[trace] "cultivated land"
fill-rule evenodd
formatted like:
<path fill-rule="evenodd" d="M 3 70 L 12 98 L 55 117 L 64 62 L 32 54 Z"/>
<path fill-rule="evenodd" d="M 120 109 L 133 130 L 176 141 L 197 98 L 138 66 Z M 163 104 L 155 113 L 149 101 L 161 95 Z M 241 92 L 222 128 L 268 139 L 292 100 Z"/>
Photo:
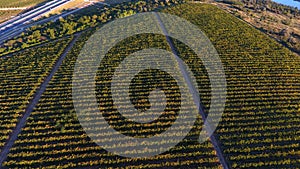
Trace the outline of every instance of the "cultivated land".
<path fill-rule="evenodd" d="M 4 8 L 17 7 L 15 8 L 22 7 L 27 7 L 29 8 L 34 6 L 38 4 L 47 1 L 45 0 L 1 0 L 0 3 L 0 8 Z M 0 22 L 2 22 L 9 19 L 13 16 L 15 16 L 24 11 L 25 10 L 6 10 L 4 11 L 0 11 Z"/>
<path fill-rule="evenodd" d="M 48 0 L 1 0 L 0 4 L 0 8 L 9 7 L 27 7 L 32 6 L 46 1 Z"/>
<path fill-rule="evenodd" d="M 1 135 L 0 142 L 0 148 L 2 149 L 5 143 L 12 131 L 16 125 L 18 120 L 23 114 L 28 104 L 33 97 L 40 84 L 47 75 L 51 70 L 53 65 L 59 57 L 61 50 L 60 48 L 65 46 L 69 42 L 65 40 L 63 41 L 59 41 L 55 43 L 50 43 L 40 48 L 35 49 L 31 49 L 18 53 L 7 58 L 0 58 L 1 70 L 1 101 L 0 118 L 1 116 L 0 125 L 0 131 Z"/>
<path fill-rule="evenodd" d="M 299 75 L 300 71 L 300 58 L 286 49 L 257 30 L 229 15 L 213 6 L 207 5 L 196 5 L 192 4 L 165 10 L 173 14 L 176 14 L 187 19 L 198 26 L 205 32 L 212 42 L 219 53 L 225 68 L 227 83 L 227 99 L 225 111 L 216 133 L 222 146 L 226 158 L 231 167 L 236 168 L 279 168 L 277 167 L 287 168 L 291 167 L 297 168 L 300 163 L 299 159 L 300 147 L 299 142 L 300 138 L 299 89 L 300 79 Z M 206 88 L 200 95 L 205 105 L 209 106 L 209 92 Z"/>
<path fill-rule="evenodd" d="M 10 16 L 15 16 L 23 11 L 21 10 L 7 10 L 5 11 L 0 11 L 0 22 L 2 22 L 10 18 L 12 17 Z"/>
<path fill-rule="evenodd" d="M 299 157 L 300 151 L 300 107 L 299 103 L 300 97 L 300 58 L 269 37 L 244 22 L 239 20 L 214 6 L 205 4 L 185 4 L 169 8 L 162 11 L 182 17 L 196 25 L 209 37 L 219 54 L 224 66 L 228 88 L 225 112 L 215 134 L 223 155 L 229 168 L 297 168 L 300 163 Z M 85 42 L 93 32 L 87 31 L 80 36 L 75 45 L 69 52 L 62 64 L 53 77 L 10 152 L 7 159 L 2 165 L 9 168 L 28 168 L 32 167 L 59 168 L 81 168 L 85 167 L 98 168 L 127 168 L 173 168 L 221 168 L 222 166 L 216 151 L 210 140 L 200 145 L 197 141 L 203 121 L 199 114 L 194 127 L 185 139 L 169 151 L 151 158 L 132 159 L 120 157 L 109 153 L 93 142 L 84 131 L 78 121 L 72 100 L 72 77 L 75 63 L 78 55 Z M 144 72 L 135 78 L 133 89 L 137 98 L 136 105 L 143 109 L 149 105 L 145 98 L 149 91 L 144 87 L 158 81 L 160 88 L 164 89 L 166 95 L 171 97 L 168 120 L 164 119 L 150 125 L 139 125 L 123 119 L 118 113 L 113 105 L 109 88 L 113 71 L 124 58 L 134 52 L 152 47 L 171 50 L 164 36 L 158 35 L 142 34 L 125 39 L 110 50 L 102 64 L 98 67 L 96 92 L 100 110 L 104 113 L 109 124 L 122 133 L 135 137 L 150 136 L 165 130 L 171 125 L 178 107 L 178 90 L 173 80 L 161 72 Z M 13 105 L 3 110 L 1 128 L 7 137 L 2 138 L 2 147 L 17 121 L 20 113 L 25 109 L 28 101 L 20 107 L 19 103 L 29 99 L 21 97 L 28 95 L 21 92 L 23 86 L 33 93 L 42 80 L 38 81 L 27 80 L 23 74 L 27 72 L 36 72 L 31 74 L 41 77 L 38 69 L 35 65 L 51 70 L 53 63 L 71 40 L 67 39 L 59 42 L 58 46 L 51 43 L 38 49 L 29 50 L 24 53 L 8 58 L 0 58 L 1 68 L 5 70 L 1 84 L 3 91 L 0 96 L 2 105 Z M 205 68 L 202 63 L 189 47 L 177 40 L 173 39 L 174 45 L 177 49 L 179 56 L 189 66 L 196 78 L 199 88 L 202 103 L 207 114 L 210 106 L 210 84 Z M 45 55 L 50 58 L 52 64 L 39 59 L 47 48 Z M 28 66 L 33 60 L 36 64 Z M 186 108 L 191 105 L 185 105 L 182 109 Z M 138 127 L 139 131 L 131 130 Z M 14 98 L 9 97 L 14 92 Z M 179 67 L 173 67 L 179 71 Z"/>

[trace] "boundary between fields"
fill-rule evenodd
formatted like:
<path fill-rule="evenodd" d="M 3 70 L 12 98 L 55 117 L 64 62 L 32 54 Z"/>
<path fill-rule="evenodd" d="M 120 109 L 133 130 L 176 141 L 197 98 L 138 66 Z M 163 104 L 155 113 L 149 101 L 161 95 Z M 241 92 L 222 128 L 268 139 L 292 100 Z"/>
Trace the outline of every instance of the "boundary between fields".
<path fill-rule="evenodd" d="M 40 86 L 35 93 L 33 98 L 30 102 L 25 110 L 25 112 L 21 118 L 19 120 L 14 130 L 13 130 L 5 144 L 0 153 L 0 168 L 3 168 L 3 163 L 6 159 L 9 153 L 11 148 L 13 147 L 14 143 L 17 139 L 19 134 L 21 133 L 22 129 L 26 124 L 26 122 L 28 118 L 31 114 L 35 107 L 39 101 L 47 86 L 56 72 L 59 68 L 63 61 L 66 57 L 68 53 L 72 48 L 81 34 L 81 33 L 77 34 L 74 34 L 74 37 L 67 47 L 65 48 L 63 52 L 59 58 L 56 62 L 51 71 L 44 81 Z"/>
<path fill-rule="evenodd" d="M 176 48 L 172 40 L 168 35 L 168 33 L 158 13 L 155 13 L 155 15 L 159 24 L 160 27 L 164 34 L 173 54 L 174 54 L 176 60 L 180 68 L 182 74 L 189 88 L 190 92 L 194 98 L 195 104 L 199 105 L 199 113 L 201 116 L 204 123 L 206 120 L 206 116 L 204 112 L 204 108 L 200 101 L 199 103 L 196 103 L 197 99 L 195 99 L 195 93 L 198 93 L 194 86 L 193 85 L 188 73 L 184 67 L 185 67 L 184 64 L 180 58 Z M 228 169 L 230 168 L 228 164 L 225 159 L 219 144 L 214 133 L 210 137 L 210 139 L 217 154 L 218 159 L 219 159 L 221 164 L 224 169 Z"/>

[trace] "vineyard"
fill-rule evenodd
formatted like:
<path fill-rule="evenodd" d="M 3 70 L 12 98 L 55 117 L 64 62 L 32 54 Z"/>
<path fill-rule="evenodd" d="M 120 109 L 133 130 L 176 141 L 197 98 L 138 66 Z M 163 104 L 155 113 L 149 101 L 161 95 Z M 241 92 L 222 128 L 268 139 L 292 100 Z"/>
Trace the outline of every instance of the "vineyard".
<path fill-rule="evenodd" d="M 63 49 L 63 47 L 68 44 L 68 40 L 62 40 L 55 43 L 51 43 L 41 48 L 28 50 L 25 51 L 7 58 L 0 58 L 1 72 L 1 96 L 1 104 L 0 115 L 1 119 L 0 128 L 1 135 L 0 142 L 0 150 L 4 145 L 4 144 L 12 130 L 15 126 L 18 120 L 24 112 L 26 107 L 43 80 L 47 76 L 51 70 L 52 65 L 55 63 Z"/>
<path fill-rule="evenodd" d="M 0 24 L 3 20 L 4 21 L 8 19 L 10 19 L 11 16 L 15 16 L 21 12 L 21 10 L 10 10 L 8 11 L 0 11 Z"/>
<path fill-rule="evenodd" d="M 278 44 L 257 30 L 236 19 L 232 16 L 228 15 L 212 6 L 206 5 L 184 5 L 166 10 L 166 12 L 177 15 L 186 19 L 199 26 L 208 36 L 218 51 L 225 68 L 227 84 L 227 99 L 225 111 L 216 132 L 222 145 L 223 151 L 232 168 L 295 168 L 299 167 L 300 161 L 299 157 L 300 151 L 300 124 L 299 103 L 300 65 L 299 67 L 300 58 L 288 51 Z M 207 108 L 209 105 L 209 91 L 205 90 L 200 90 L 203 103 Z M 185 55 L 189 56 L 192 54 L 187 50 L 182 50 Z M 177 47 L 181 50 L 180 43 Z"/>
<path fill-rule="evenodd" d="M 25 1 L 17 0 L 1 0 L 0 4 L 0 8 L 9 7 L 24 7 L 33 6 L 43 2 L 45 2 L 45 0 L 23 0 Z"/>
<path fill-rule="evenodd" d="M 26 1 L 18 0 L 1 0 L 0 3 L 0 8 L 13 8 L 28 7 L 32 7 L 43 2 L 45 2 L 45 0 L 24 0 Z M 19 9 L 21 10 L 0 10 L 0 23 L 10 19 L 12 17 L 16 16 L 22 12 L 23 10 Z"/>
<path fill-rule="evenodd" d="M 162 12 L 176 15 L 186 19 L 197 26 L 209 37 L 219 54 L 225 69 L 227 84 L 227 92 L 226 105 L 221 121 L 215 133 L 226 161 L 230 168 L 298 168 L 300 164 L 300 102 L 300 58 L 262 33 L 243 22 L 213 6 L 202 4 L 184 4 L 163 9 Z M 210 139 L 200 145 L 198 138 L 204 121 L 199 114 L 192 129 L 182 141 L 170 150 L 160 155 L 135 159 L 118 156 L 108 152 L 93 141 L 82 127 L 75 111 L 72 98 L 72 78 L 76 60 L 87 39 L 91 36 L 94 31 L 85 31 L 79 38 L 50 82 L 10 152 L 3 166 L 9 168 L 188 168 L 223 168 Z M 148 69 L 138 73 L 131 82 L 129 95 L 135 108 L 143 112 L 150 107 L 148 96 L 152 90 L 161 89 L 166 95 L 166 105 L 165 112 L 156 120 L 150 123 L 138 123 L 123 117 L 117 110 L 113 102 L 111 88 L 112 76 L 119 65 L 123 61 L 133 53 L 150 48 L 156 48 L 171 51 L 165 36 L 154 34 L 140 34 L 125 39 L 109 50 L 99 66 L 96 78 L 96 97 L 100 112 L 104 114 L 106 122 L 119 132 L 125 135 L 137 138 L 145 138 L 159 134 L 171 127 L 178 114 L 179 109 L 186 110 L 194 106 L 191 100 L 187 100 L 187 104 L 180 107 L 180 97 L 187 93 L 180 93 L 181 86 L 166 72 L 153 69 Z M 43 80 L 49 73 L 53 65 L 70 41 L 69 39 L 58 41 L 39 48 L 27 50 L 11 57 L 0 59 L 1 71 L 1 88 L 0 130 L 1 134 L 0 149 L 4 144 L 19 118 Z M 211 90 L 208 75 L 202 62 L 190 48 L 179 40 L 172 39 L 180 57 L 190 69 L 196 79 L 198 85 L 202 103 L 207 115 L 210 106 Z M 156 65 L 164 65 L 165 70 L 173 70 L 180 72 L 176 59 L 171 57 L 167 59 L 168 64 L 156 61 Z M 123 97 L 126 86 L 119 88 L 119 95 Z M 88 107 L 86 96 L 81 101 L 81 105 Z M 167 139 L 158 144 L 168 144 L 174 140 Z M 86 121 L 97 124 L 97 119 L 86 119 Z M 177 129 L 179 138 L 180 131 L 186 129 L 185 125 Z M 145 153 L 152 150 L 145 147 L 145 152 L 127 152 L 130 153 Z M 155 60 L 150 55 L 146 61 Z M 96 110 L 86 108 L 88 113 Z M 185 118 L 191 118 L 192 114 L 187 114 Z M 134 63 L 130 63 L 129 67 L 135 67 Z M 176 28 L 184 32 L 184 28 Z M 118 81 L 121 85 L 125 81 Z"/>
<path fill-rule="evenodd" d="M 206 142 L 202 144 L 197 143 L 197 134 L 199 134 L 201 121 L 200 116 L 197 121 L 198 125 L 194 128 L 187 138 L 169 152 L 150 158 L 144 158 L 136 160 L 117 156 L 108 153 L 103 149 L 95 144 L 85 133 L 77 120 L 74 108 L 72 102 L 71 89 L 72 85 L 71 80 L 73 73 L 73 69 L 80 47 L 86 38 L 84 36 L 77 43 L 78 46 L 73 49 L 66 59 L 61 68 L 57 73 L 44 94 L 36 109 L 33 113 L 11 152 L 5 165 L 9 167 L 35 167 L 42 166 L 50 168 L 56 166 L 60 168 L 89 167 L 95 166 L 100 167 L 116 167 L 120 166 L 129 167 L 159 167 L 163 166 L 167 167 L 192 166 L 205 166 L 209 168 L 218 168 L 220 165 L 210 142 Z M 136 50 L 150 47 L 161 47 L 166 46 L 165 42 L 161 40 L 163 36 L 142 35 L 138 37 L 134 37 L 125 40 L 120 44 L 112 49 L 108 56 L 107 64 L 103 65 L 103 68 L 99 67 L 98 78 L 104 78 L 101 76 L 109 76 L 109 72 L 102 69 L 106 66 L 110 66 L 111 61 L 117 59 L 113 57 L 123 57 Z M 106 100 L 103 104 L 103 110 L 110 112 L 107 116 L 109 122 L 117 127 L 116 129 L 128 135 L 136 136 L 134 132 L 129 127 L 136 124 L 131 124 L 117 125 L 120 118 L 113 118 L 116 114 L 112 109 L 112 104 L 110 100 Z M 142 136 L 150 136 L 154 134 L 150 129 L 154 126 L 136 126 L 143 129 L 139 135 Z M 98 100 L 104 99 L 100 94 L 107 91 L 103 90 L 100 84 L 98 90 Z M 159 123 L 162 129 L 168 127 L 169 123 L 161 120 L 156 123 Z M 168 94 L 176 96 L 176 87 L 173 91 L 166 91 Z M 161 87 L 167 89 L 167 83 L 162 80 Z M 105 86 L 110 81 L 98 81 Z M 149 44 L 142 39 L 146 39 L 154 43 Z M 172 116 L 172 110 L 165 114 Z M 148 91 L 139 91 L 140 95 Z M 140 44 L 140 47 L 137 49 L 135 44 Z M 121 53 L 125 55 L 116 55 L 116 53 Z M 158 72 L 157 77 L 162 76 Z M 139 80 L 137 76 L 137 85 Z"/>

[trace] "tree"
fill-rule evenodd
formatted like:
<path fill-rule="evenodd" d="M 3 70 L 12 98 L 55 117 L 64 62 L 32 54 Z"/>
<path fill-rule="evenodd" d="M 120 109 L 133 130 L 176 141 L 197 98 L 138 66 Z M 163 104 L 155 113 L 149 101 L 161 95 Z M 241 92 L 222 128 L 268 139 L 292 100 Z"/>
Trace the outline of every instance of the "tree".
<path fill-rule="evenodd" d="M 55 39 L 56 35 L 55 37 L 55 33 L 54 29 L 48 29 L 47 32 L 49 33 L 49 37 L 52 39 Z"/>
<path fill-rule="evenodd" d="M 133 15 L 136 13 L 134 10 L 127 10 L 117 16 L 120 18 L 122 18 Z"/>
<path fill-rule="evenodd" d="M 41 37 L 41 35 L 40 30 L 35 30 L 37 31 L 34 31 L 32 35 L 33 35 L 33 38 L 39 41 Z"/>

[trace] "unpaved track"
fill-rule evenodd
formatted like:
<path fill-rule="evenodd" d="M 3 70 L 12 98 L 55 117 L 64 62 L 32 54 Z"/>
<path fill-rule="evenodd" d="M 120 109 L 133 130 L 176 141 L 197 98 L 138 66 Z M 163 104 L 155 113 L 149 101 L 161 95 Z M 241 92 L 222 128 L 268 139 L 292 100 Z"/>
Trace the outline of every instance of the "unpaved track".
<path fill-rule="evenodd" d="M 22 129 L 25 125 L 28 118 L 29 117 L 40 99 L 48 84 L 60 66 L 70 50 L 71 50 L 80 35 L 81 34 L 75 34 L 73 39 L 63 52 L 60 57 L 57 61 L 52 70 L 41 85 L 37 90 L 33 98 L 28 105 L 23 115 L 19 120 L 15 128 L 8 139 L 3 148 L 0 154 L 0 168 L 3 168 L 3 163 L 6 159 L 8 154 L 14 143 L 17 139 L 19 134 L 21 133 Z"/>
<path fill-rule="evenodd" d="M 206 116 L 204 112 L 204 108 L 201 102 L 196 103 L 199 100 L 196 98 L 201 96 L 195 96 L 195 93 L 198 93 L 195 88 L 190 78 L 186 69 L 185 68 L 184 64 L 180 58 L 178 58 L 179 55 L 175 46 L 172 40 L 168 35 L 168 33 L 158 13 L 155 13 L 155 15 L 161 28 L 166 38 L 167 42 L 170 47 L 172 52 L 176 58 L 182 74 L 189 88 L 190 92 L 193 96 L 194 100 L 196 105 L 199 105 L 199 113 L 201 116 L 204 122 L 206 121 Z M 210 137 L 210 139 L 213 145 L 221 164 L 224 169 L 229 169 L 228 163 L 226 161 L 223 154 L 219 144 L 214 134 L 213 133 Z M 210 127 L 208 125 L 207 127 L 209 127 L 207 130 L 211 130 Z"/>

